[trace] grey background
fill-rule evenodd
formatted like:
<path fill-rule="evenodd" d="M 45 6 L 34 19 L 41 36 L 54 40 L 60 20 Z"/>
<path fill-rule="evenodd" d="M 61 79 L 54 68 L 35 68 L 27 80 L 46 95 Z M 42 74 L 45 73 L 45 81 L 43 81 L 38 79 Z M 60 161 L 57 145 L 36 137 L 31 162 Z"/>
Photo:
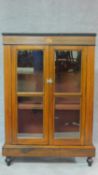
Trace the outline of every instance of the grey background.
<path fill-rule="evenodd" d="M 3 81 L 3 56 L 2 37 L 1 33 L 8 32 L 12 32 L 21 33 L 25 32 L 30 33 L 47 33 L 51 32 L 55 33 L 62 32 L 66 33 L 70 32 L 74 33 L 78 32 L 78 33 L 82 32 L 86 33 L 89 32 L 93 32 L 98 33 L 98 0 L 42 0 L 0 0 L 0 149 L 4 141 L 4 105 L 3 88 L 4 90 Z M 89 174 L 97 175 L 98 169 L 97 167 L 98 165 L 97 155 L 93 167 L 89 170 L 84 160 L 80 158 L 75 165 L 73 160 L 71 163 L 66 162 L 62 163 L 53 161 L 47 161 L 46 165 L 44 162 L 41 163 L 37 161 L 26 163 L 25 162 L 26 168 L 25 170 L 24 165 L 21 161 L 17 166 L 17 163 L 12 165 L 8 170 L 4 163 L 2 156 L 0 160 L 0 165 L 2 170 L 0 174 L 2 175 L 6 174 L 19 174 L 20 172 L 26 174 L 27 172 L 36 174 L 55 174 L 59 173 L 63 174 L 67 173 L 68 174 L 75 172 L 75 174 Z M 95 65 L 95 87 L 94 110 L 94 142 L 96 147 L 98 148 L 98 119 L 97 115 L 98 101 L 98 72 L 98 36 L 96 42 Z M 82 172 L 80 171 L 82 167 Z M 67 168 L 66 166 L 67 163 Z"/>

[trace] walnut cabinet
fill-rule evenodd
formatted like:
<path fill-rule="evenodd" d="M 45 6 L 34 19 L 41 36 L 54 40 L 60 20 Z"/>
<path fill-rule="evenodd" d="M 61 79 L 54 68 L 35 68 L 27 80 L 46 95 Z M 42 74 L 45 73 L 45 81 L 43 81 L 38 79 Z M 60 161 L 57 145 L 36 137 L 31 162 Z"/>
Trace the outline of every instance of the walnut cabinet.
<path fill-rule="evenodd" d="M 4 54 L 4 71 L 5 93 L 5 143 L 3 147 L 3 154 L 6 158 L 7 165 L 10 165 L 13 157 L 50 157 L 54 156 L 59 157 L 87 157 L 88 165 L 92 165 L 92 159 L 95 155 L 95 148 L 92 142 L 93 114 L 94 69 L 94 59 L 95 39 L 96 35 L 94 33 L 84 34 L 11 34 L 7 33 L 3 34 Z"/>

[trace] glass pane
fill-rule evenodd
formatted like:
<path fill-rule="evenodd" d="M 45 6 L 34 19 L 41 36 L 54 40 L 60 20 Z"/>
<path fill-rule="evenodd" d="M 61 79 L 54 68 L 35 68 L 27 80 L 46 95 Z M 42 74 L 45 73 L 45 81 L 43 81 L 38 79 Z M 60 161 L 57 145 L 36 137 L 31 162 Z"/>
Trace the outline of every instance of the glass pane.
<path fill-rule="evenodd" d="M 26 137 L 39 138 L 43 138 L 43 101 L 42 97 L 18 97 L 18 137 L 24 137 L 22 138 Z"/>
<path fill-rule="evenodd" d="M 54 121 L 55 127 L 55 131 L 54 135 L 55 139 L 59 139 L 78 138 L 80 137 L 80 101 L 79 97 L 57 97 L 55 101 L 55 117 Z"/>
<path fill-rule="evenodd" d="M 17 90 L 20 92 L 38 92 L 43 91 L 43 51 L 37 50 L 36 51 L 32 50 L 20 50 L 19 52 L 18 50 L 17 58 L 18 56 L 17 65 Z"/>
<path fill-rule="evenodd" d="M 56 52 L 55 50 L 55 91 L 58 92 L 80 92 L 81 75 L 81 51 L 64 50 L 60 51 L 61 50 L 57 50 Z"/>

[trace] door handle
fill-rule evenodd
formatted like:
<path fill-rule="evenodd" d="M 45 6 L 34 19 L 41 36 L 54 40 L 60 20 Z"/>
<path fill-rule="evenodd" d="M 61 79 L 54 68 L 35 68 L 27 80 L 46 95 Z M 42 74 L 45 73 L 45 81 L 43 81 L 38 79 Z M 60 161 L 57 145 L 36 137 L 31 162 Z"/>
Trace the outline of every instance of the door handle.
<path fill-rule="evenodd" d="M 49 80 L 48 78 L 46 82 L 49 84 L 52 84 L 53 82 L 54 81 L 50 78 Z"/>

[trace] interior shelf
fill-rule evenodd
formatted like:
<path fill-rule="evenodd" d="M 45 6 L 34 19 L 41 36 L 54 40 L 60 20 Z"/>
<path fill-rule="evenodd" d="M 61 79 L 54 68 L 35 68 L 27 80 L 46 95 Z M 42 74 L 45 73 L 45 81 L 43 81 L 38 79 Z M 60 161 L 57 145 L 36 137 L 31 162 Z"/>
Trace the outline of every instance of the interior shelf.
<path fill-rule="evenodd" d="M 41 104 L 27 104 L 19 103 L 18 105 L 18 109 L 43 109 L 43 105 Z"/>
<path fill-rule="evenodd" d="M 80 108 L 80 104 L 57 104 L 56 106 L 55 104 L 55 109 L 60 110 L 79 110 Z M 18 109 L 40 109 L 38 110 L 43 109 L 43 104 L 27 104 L 19 103 L 18 105 Z"/>

